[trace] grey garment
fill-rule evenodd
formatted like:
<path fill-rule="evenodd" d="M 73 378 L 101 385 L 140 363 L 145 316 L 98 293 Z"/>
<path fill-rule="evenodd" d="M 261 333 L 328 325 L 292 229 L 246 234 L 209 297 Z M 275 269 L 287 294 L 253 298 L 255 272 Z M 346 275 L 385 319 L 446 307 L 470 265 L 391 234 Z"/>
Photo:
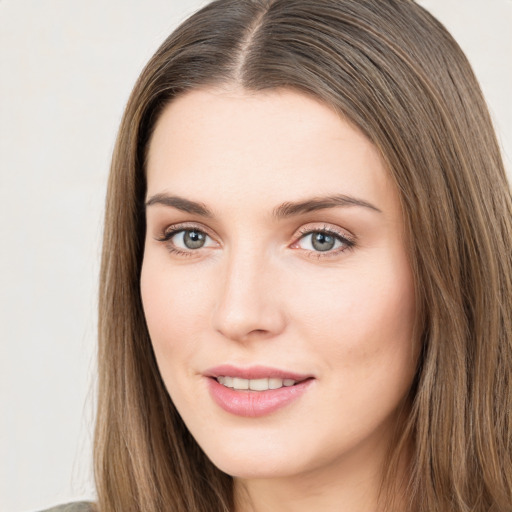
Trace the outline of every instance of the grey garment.
<path fill-rule="evenodd" d="M 93 503 L 89 502 L 73 502 L 75 503 L 70 503 L 62 505 L 57 506 L 40 512 L 95 512 L 95 508 L 93 508 Z"/>

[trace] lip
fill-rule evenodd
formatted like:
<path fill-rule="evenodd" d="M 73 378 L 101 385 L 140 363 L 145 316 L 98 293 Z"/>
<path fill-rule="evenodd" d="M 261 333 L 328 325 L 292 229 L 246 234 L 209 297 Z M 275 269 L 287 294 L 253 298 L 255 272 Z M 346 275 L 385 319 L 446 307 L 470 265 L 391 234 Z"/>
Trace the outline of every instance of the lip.
<path fill-rule="evenodd" d="M 299 382 L 314 377 L 310 374 L 301 374 L 271 367 L 257 365 L 245 368 L 236 367 L 235 365 L 224 364 L 206 370 L 203 374 L 207 377 L 216 378 L 220 376 L 229 376 L 247 379 L 257 379 L 273 377 L 284 379 L 291 379 Z"/>
<path fill-rule="evenodd" d="M 230 365 L 221 365 L 208 370 L 203 374 L 206 378 L 209 392 L 214 402 L 225 411 L 236 416 L 253 418 L 268 415 L 288 405 L 297 400 L 304 394 L 314 381 L 313 376 L 262 366 L 255 366 L 247 368 L 241 368 Z M 295 385 L 272 390 L 261 391 L 241 390 L 235 390 L 224 386 L 215 379 L 220 376 L 229 376 L 247 379 L 255 379 L 273 377 L 284 379 L 291 379 L 297 381 Z"/>

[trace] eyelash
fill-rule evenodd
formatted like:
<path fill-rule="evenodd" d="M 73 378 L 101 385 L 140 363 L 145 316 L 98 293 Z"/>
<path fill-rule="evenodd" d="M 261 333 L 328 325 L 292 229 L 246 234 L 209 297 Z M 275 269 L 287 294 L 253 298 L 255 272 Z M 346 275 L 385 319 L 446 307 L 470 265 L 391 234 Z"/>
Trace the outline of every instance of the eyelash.
<path fill-rule="evenodd" d="M 329 250 L 324 252 L 304 249 L 301 250 L 308 252 L 307 256 L 316 259 L 323 259 L 337 256 L 341 253 L 352 249 L 356 246 L 355 238 L 328 227 L 324 225 L 324 228 L 314 228 L 306 227 L 299 229 L 298 234 L 295 238 L 295 240 L 291 245 L 295 245 L 307 236 L 314 234 L 321 234 L 334 237 L 338 241 L 343 245 L 335 250 Z M 195 225 L 179 225 L 168 227 L 160 236 L 156 237 L 156 240 L 165 244 L 169 252 L 178 256 L 190 257 L 194 255 L 199 249 L 182 250 L 171 243 L 171 239 L 178 234 L 182 232 L 193 231 L 203 234 L 212 239 L 214 238 L 209 235 L 207 231 Z"/>
<path fill-rule="evenodd" d="M 167 248 L 170 253 L 179 256 L 189 257 L 194 255 L 197 250 L 191 249 L 186 251 L 176 247 L 176 246 L 171 243 L 171 239 L 178 234 L 182 232 L 193 231 L 204 234 L 210 238 L 213 238 L 205 230 L 198 227 L 194 225 L 178 225 L 176 226 L 171 226 L 165 229 L 164 231 L 156 240 L 165 244 Z"/>
<path fill-rule="evenodd" d="M 300 240 L 311 234 L 321 234 L 333 237 L 340 242 L 341 242 L 342 246 L 334 250 L 329 250 L 324 252 L 320 251 L 305 250 L 308 252 L 308 257 L 319 259 L 334 257 L 338 256 L 339 254 L 348 250 L 352 250 L 355 246 L 355 238 L 345 233 L 340 232 L 332 228 L 325 226 L 321 229 L 317 228 L 306 227 L 299 229 L 299 236 L 296 237 L 296 241 L 291 245 L 296 245 Z"/>

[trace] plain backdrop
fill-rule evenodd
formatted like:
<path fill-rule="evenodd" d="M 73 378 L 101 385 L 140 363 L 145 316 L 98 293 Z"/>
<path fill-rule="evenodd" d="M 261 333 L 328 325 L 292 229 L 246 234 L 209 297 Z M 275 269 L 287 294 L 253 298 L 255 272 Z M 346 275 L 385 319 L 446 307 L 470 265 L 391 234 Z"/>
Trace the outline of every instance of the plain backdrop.
<path fill-rule="evenodd" d="M 195 0 L 0 0 L 0 455 L 0 512 L 28 512 L 71 500 L 94 497 L 91 464 L 91 444 L 94 416 L 96 298 L 103 206 L 109 161 L 122 111 L 135 80 L 146 61 L 177 24 L 206 2 Z M 510 176 L 512 152 L 512 0 L 419 0 L 444 23 L 463 47 L 474 67 L 488 101 L 505 155 Z"/>

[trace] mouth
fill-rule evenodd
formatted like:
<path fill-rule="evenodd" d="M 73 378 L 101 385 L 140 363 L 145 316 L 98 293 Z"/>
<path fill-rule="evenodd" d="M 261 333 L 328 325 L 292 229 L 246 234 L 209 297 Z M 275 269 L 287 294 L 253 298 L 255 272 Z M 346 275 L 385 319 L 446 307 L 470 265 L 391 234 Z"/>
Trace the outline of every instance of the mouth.
<path fill-rule="evenodd" d="M 218 383 L 228 388 L 236 390 L 248 390 L 261 392 L 262 391 L 275 390 L 280 388 L 293 386 L 308 379 L 296 380 L 289 378 L 284 378 L 274 377 L 254 379 L 248 379 L 230 376 L 218 376 L 216 379 Z"/>
<path fill-rule="evenodd" d="M 315 379 L 312 375 L 302 374 L 261 366 L 255 366 L 248 368 L 239 368 L 229 365 L 223 365 L 211 369 L 203 374 L 207 379 L 209 392 L 214 402 L 225 411 L 233 415 L 253 418 L 268 415 L 300 399 L 309 388 Z"/>
<path fill-rule="evenodd" d="M 308 379 L 312 379 L 313 375 L 299 373 L 267 366 L 257 365 L 245 368 L 228 364 L 224 364 L 209 369 L 204 372 L 205 376 L 215 379 L 220 384 L 226 387 L 237 390 L 245 390 L 262 391 L 279 389 L 283 387 L 291 387 Z"/>

